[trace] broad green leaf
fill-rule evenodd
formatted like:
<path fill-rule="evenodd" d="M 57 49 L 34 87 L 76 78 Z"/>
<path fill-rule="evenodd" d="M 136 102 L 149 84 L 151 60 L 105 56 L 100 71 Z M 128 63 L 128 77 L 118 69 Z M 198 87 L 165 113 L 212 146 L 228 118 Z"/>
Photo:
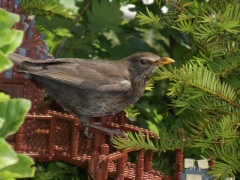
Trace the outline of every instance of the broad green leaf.
<path fill-rule="evenodd" d="M 112 47 L 106 47 L 102 46 L 106 49 L 107 49 L 113 59 L 121 59 L 123 57 L 122 53 L 118 53 L 121 52 L 123 52 L 127 54 L 132 54 L 138 52 L 145 51 L 154 52 L 154 49 L 147 44 L 142 38 L 134 36 L 123 36 L 122 39 L 123 43 L 119 45 Z"/>
<path fill-rule="evenodd" d="M 0 50 L 0 72 L 1 72 L 11 67 L 12 67 L 13 63 L 10 61 L 8 59 Z"/>
<path fill-rule="evenodd" d="M 32 177 L 34 176 L 35 168 L 36 167 L 30 167 L 33 166 L 34 162 L 31 158 L 22 154 L 17 154 L 18 160 L 18 162 L 12 165 L 6 167 L 2 169 L 0 169 L 0 179 L 14 178 Z"/>
<path fill-rule="evenodd" d="M 3 50 L 2 47 L 8 44 L 11 44 L 10 47 L 12 53 L 19 44 L 20 46 L 19 40 L 22 39 L 23 33 L 15 33 L 21 31 L 15 31 L 17 30 L 10 29 L 14 24 L 15 23 L 19 21 L 20 19 L 19 15 L 18 15 L 11 13 L 8 12 L 2 9 L 0 9 L 0 40 L 1 38 L 0 45 L 0 51 Z M 10 48 L 8 48 L 4 47 L 5 51 Z M 5 54 L 7 54 L 6 52 Z"/>
<path fill-rule="evenodd" d="M 1 51 L 5 54 L 7 55 L 13 52 L 14 52 L 15 49 L 22 43 L 23 35 L 24 35 L 23 31 L 15 30 L 9 30 L 9 32 L 8 33 L 13 35 L 13 38 L 12 36 L 11 41 L 8 41 L 8 43 L 1 47 L 0 46 L 0 51 Z"/>
<path fill-rule="evenodd" d="M 15 30 L 7 29 L 1 29 L 0 32 L 0 39 L 1 39 L 0 43 L 0 47 L 1 49 L 4 45 L 8 44 L 13 41 L 13 40 L 15 36 Z"/>
<path fill-rule="evenodd" d="M 64 28 L 57 28 L 55 29 L 54 30 L 55 34 L 58 35 L 62 37 L 66 37 L 71 38 L 73 36 L 69 31 L 68 29 Z"/>
<path fill-rule="evenodd" d="M 10 29 L 13 25 L 15 23 L 19 21 L 20 19 L 19 15 L 17 15 L 13 13 L 8 12 L 5 10 L 0 8 L 0 30 L 2 30 L 6 28 L 6 29 Z M 1 41 L 2 43 L 2 40 Z"/>
<path fill-rule="evenodd" d="M 123 15 L 122 11 L 120 9 L 120 4 L 118 1 L 114 1 L 110 2 L 107 0 L 101 0 L 100 2 L 97 0 L 93 1 L 92 0 L 91 10 L 88 9 L 86 13 L 88 18 L 89 22 L 88 26 L 91 31 L 95 32 L 99 32 L 104 28 L 108 28 L 114 31 L 118 31 L 120 30 L 119 25 L 121 24 L 122 20 L 121 18 Z"/>
<path fill-rule="evenodd" d="M 5 119 L 0 118 L 0 130 L 3 125 L 4 121 L 4 120 Z"/>
<path fill-rule="evenodd" d="M 0 92 L 0 102 L 7 100 L 11 99 L 10 98 L 10 96 L 2 92 Z"/>
<path fill-rule="evenodd" d="M 2 137 L 4 138 L 11 134 L 15 133 L 19 127 L 22 123 L 24 119 L 25 114 L 27 113 L 29 109 L 31 104 L 30 101 L 23 99 L 12 99 L 10 100 L 6 100 L 2 102 L 0 102 L 0 117 L 4 119 L 5 119 L 5 121 L 3 125 L 4 128 L 0 128 L 0 137 Z"/>
<path fill-rule="evenodd" d="M 7 142 L 2 138 L 0 138 L 0 163 L 1 161 L 0 166 L 0 175 L 1 173 L 1 169 L 14 164 L 18 161 L 17 155 L 16 154 Z M 1 178 L 1 174 L 0 176 Z"/>
<path fill-rule="evenodd" d="M 16 47 L 20 45 L 22 40 L 23 34 L 23 32 L 10 29 L 13 25 L 14 23 L 19 21 L 19 19 L 20 19 L 18 15 L 11 13 L 8 12 L 2 9 L 0 9 L 0 37 L 1 41 L 0 42 L 0 60 L 1 58 L 0 65 L 0 72 L 11 67 L 12 65 L 12 63 L 7 59 L 6 55 L 12 52 L 16 49 Z"/>
<path fill-rule="evenodd" d="M 146 121 L 148 125 L 148 129 L 156 133 L 156 135 L 159 131 L 159 126 L 153 123 L 151 123 L 153 122 L 148 120 Z"/>

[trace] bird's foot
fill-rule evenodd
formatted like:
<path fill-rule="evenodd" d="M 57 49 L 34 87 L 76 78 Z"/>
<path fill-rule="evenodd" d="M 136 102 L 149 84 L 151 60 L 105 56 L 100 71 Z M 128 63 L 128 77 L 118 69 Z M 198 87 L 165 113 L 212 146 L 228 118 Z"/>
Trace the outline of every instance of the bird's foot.
<path fill-rule="evenodd" d="M 90 124 L 98 126 L 101 126 L 102 124 L 102 122 L 91 122 Z"/>
<path fill-rule="evenodd" d="M 88 126 L 89 124 L 85 125 L 82 126 L 85 126 L 84 133 L 85 136 L 89 138 L 94 138 L 93 133 L 88 134 L 90 133 L 88 131 L 90 127 Z"/>
<path fill-rule="evenodd" d="M 94 138 L 93 133 L 89 133 L 88 131 L 90 127 L 88 122 L 87 124 L 83 124 L 84 127 L 85 125 L 84 134 L 89 138 Z M 102 124 L 102 122 L 95 122 L 91 123 L 92 125 L 101 126 Z"/>

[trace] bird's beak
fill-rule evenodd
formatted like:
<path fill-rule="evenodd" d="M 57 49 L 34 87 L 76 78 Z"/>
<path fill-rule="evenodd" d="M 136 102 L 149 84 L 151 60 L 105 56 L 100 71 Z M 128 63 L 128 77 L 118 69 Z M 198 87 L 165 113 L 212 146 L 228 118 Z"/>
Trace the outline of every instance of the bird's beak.
<path fill-rule="evenodd" d="M 176 61 L 173 60 L 173 59 L 165 57 L 162 58 L 156 62 L 155 63 L 156 66 L 165 65 L 166 64 L 170 64 Z"/>

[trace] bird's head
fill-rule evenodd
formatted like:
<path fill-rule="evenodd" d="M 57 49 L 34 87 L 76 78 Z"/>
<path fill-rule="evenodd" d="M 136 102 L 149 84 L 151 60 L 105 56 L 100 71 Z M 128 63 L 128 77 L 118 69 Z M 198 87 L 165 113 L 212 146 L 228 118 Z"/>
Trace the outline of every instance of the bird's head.
<path fill-rule="evenodd" d="M 143 79 L 147 79 L 147 80 L 151 78 L 158 67 L 162 65 L 173 63 L 174 61 L 173 59 L 165 57 L 162 57 L 162 58 L 155 54 L 148 52 L 143 52 L 139 53 L 136 53 L 130 56 L 129 56 L 125 59 L 128 65 L 129 69 L 129 71 L 133 77 L 138 77 Z"/>

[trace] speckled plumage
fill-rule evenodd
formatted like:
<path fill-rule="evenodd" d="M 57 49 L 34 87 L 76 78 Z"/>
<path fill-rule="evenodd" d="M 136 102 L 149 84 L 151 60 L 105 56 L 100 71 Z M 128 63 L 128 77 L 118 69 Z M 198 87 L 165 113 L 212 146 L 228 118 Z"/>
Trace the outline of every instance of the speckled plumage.
<path fill-rule="evenodd" d="M 169 58 L 162 58 L 152 53 L 144 52 L 142 53 L 137 53 L 120 60 L 115 61 L 101 60 L 91 60 L 72 58 L 67 58 L 51 60 L 34 60 L 12 53 L 9 57 L 13 62 L 24 69 L 24 72 L 31 74 L 34 80 L 43 86 L 50 96 L 62 105 L 64 109 L 80 118 L 87 124 L 88 117 L 98 117 L 118 113 L 128 106 L 136 102 L 140 98 L 144 91 L 148 81 L 152 76 L 158 66 L 164 64 L 172 63 L 174 61 Z"/>

